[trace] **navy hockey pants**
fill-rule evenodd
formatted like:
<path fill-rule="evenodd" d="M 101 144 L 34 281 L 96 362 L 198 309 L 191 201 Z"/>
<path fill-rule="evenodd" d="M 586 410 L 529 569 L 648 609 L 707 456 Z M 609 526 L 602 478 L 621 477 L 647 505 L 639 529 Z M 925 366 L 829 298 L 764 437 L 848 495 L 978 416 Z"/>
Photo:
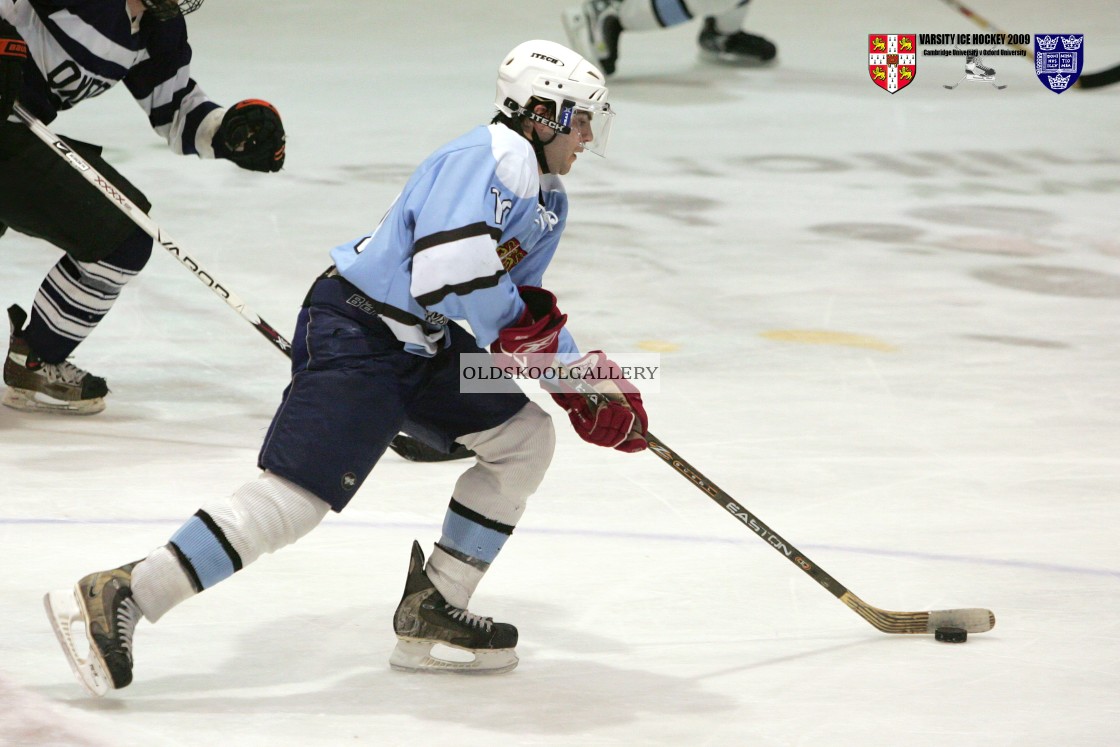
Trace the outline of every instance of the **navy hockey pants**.
<path fill-rule="evenodd" d="M 307 305 L 301 310 L 293 339 L 292 362 L 293 376 L 261 448 L 258 465 L 309 490 L 340 512 L 362 484 L 397 433 L 403 431 L 447 452 L 457 437 L 494 428 L 512 418 L 529 400 L 512 381 L 508 393 L 479 394 L 459 392 L 459 354 L 483 352 L 469 333 L 452 322 L 446 328 L 451 343 L 431 359 L 409 353 L 380 319 L 345 304 L 349 284 L 340 278 L 320 278 L 312 288 Z"/>

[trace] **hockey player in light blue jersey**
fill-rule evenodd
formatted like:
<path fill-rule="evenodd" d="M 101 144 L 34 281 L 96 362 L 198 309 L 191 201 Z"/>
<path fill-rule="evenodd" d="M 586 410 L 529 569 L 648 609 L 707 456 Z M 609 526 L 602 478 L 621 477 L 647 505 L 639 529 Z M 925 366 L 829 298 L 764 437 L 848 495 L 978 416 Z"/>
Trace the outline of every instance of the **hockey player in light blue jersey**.
<path fill-rule="evenodd" d="M 132 679 L 133 632 L 141 616 L 153 622 L 183 600 L 221 581 L 262 555 L 294 542 L 349 502 L 400 429 L 442 450 L 461 443 L 478 455 L 454 485 L 440 536 L 426 563 L 419 543 L 413 542 L 405 589 L 392 623 L 399 640 L 389 663 L 405 671 L 502 672 L 516 667 L 517 628 L 467 611 L 475 588 L 508 539 L 552 459 L 555 435 L 550 416 L 506 379 L 482 395 L 461 392 L 459 365 L 462 355 L 534 356 L 618 370 L 600 350 L 580 355 L 553 294 L 540 287 L 567 221 L 568 201 L 560 180 L 587 151 L 603 154 L 613 117 L 602 72 L 571 50 L 549 41 L 530 41 L 512 49 L 499 66 L 495 119 L 436 151 L 418 167 L 375 231 L 331 250 L 334 263 L 311 287 L 293 334 L 293 375 L 258 456 L 262 474 L 226 497 L 209 501 L 173 534 L 169 542 L 138 562 L 85 576 L 71 589 L 48 593 L 45 602 L 52 625 L 76 673 L 95 695 L 128 685 Z M 647 419 L 638 390 L 613 375 L 595 385 L 606 397 L 597 407 L 575 392 L 552 392 L 580 437 L 591 443 L 632 453 L 646 448 Z M 74 646 L 75 625 L 92 644 L 88 655 Z M 441 645 L 460 649 L 456 656 L 441 655 Z"/>
<path fill-rule="evenodd" d="M 204 0 L 0 0 L 0 185 L 0 235 L 6 228 L 47 241 L 66 252 L 49 272 L 35 295 L 30 316 L 15 304 L 8 308 L 12 334 L 4 368 L 3 404 L 19 410 L 68 414 L 93 414 L 105 409 L 106 381 L 83 370 L 67 360 L 110 310 L 126 283 L 144 268 L 152 250 L 152 238 L 28 129 L 13 112 L 15 102 L 46 124 L 60 113 L 123 82 L 154 130 L 176 154 L 228 159 L 246 170 L 278 172 L 284 163 L 285 133 L 278 111 L 264 100 L 247 99 L 226 109 L 210 99 L 190 75 L 191 52 L 184 15 L 198 8 Z M 143 193 L 103 160 L 99 146 L 66 139 L 72 149 L 146 213 L 150 206 Z"/>

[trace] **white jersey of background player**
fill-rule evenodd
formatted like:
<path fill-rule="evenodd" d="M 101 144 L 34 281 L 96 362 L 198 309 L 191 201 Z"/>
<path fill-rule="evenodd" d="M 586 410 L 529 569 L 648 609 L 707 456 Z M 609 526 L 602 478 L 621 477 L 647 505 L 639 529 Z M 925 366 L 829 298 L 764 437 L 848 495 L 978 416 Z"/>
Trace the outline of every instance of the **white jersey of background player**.
<path fill-rule="evenodd" d="M 562 19 L 572 46 L 584 56 L 596 62 L 607 75 L 614 75 L 619 55 L 619 43 L 622 32 L 652 31 L 685 23 L 695 18 L 704 18 L 698 40 L 702 59 L 712 62 L 746 66 L 766 65 L 773 62 L 777 55 L 776 45 L 763 37 L 743 31 L 742 26 L 749 0 L 632 0 L 589 0 L 581 5 L 565 10 Z"/>
<path fill-rule="evenodd" d="M 293 376 L 267 434 L 257 463 L 264 473 L 229 495 L 209 500 L 161 546 L 140 561 L 82 577 L 73 589 L 50 592 L 45 600 L 51 623 L 75 672 L 90 691 L 99 695 L 132 682 L 134 628 L 142 616 L 153 623 L 181 602 L 311 531 L 330 510 L 342 511 L 402 427 L 434 446 L 460 442 L 478 456 L 454 483 L 440 538 L 426 563 L 419 543 L 413 542 L 405 590 L 392 622 L 399 641 L 389 662 L 395 669 L 502 672 L 516 666 L 517 628 L 466 611 L 476 587 L 511 534 L 551 462 L 556 435 L 549 415 L 511 382 L 501 382 L 493 392 L 463 394 L 460 377 L 461 355 L 485 355 L 483 345 L 506 356 L 555 356 L 576 351 L 553 294 L 537 286 L 554 252 L 567 215 L 567 201 L 559 180 L 585 150 L 602 152 L 613 115 L 602 73 L 578 54 L 552 41 L 529 41 L 514 48 L 499 65 L 495 119 L 441 148 L 419 166 L 374 233 L 331 250 L 336 265 L 315 280 L 298 317 L 292 350 Z M 645 450 L 647 421 L 641 397 L 600 350 L 583 358 L 594 368 L 614 371 L 594 386 L 608 398 L 594 402 L 571 391 L 550 392 L 578 434 L 589 443 L 626 452 Z M 471 654 L 441 659 L 440 643 Z M 90 652 L 78 649 L 71 631 L 80 627 Z M 470 321 L 473 335 L 454 321 Z"/>

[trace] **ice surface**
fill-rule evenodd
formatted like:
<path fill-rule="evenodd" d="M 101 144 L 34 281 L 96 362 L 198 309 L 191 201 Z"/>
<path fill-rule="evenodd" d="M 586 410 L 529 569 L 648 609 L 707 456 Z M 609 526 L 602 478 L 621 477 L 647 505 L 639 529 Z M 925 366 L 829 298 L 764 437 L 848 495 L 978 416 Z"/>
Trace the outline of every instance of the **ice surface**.
<path fill-rule="evenodd" d="M 942 2 L 887 6 L 859 0 L 838 4 L 755 3 L 747 26 L 779 44 L 780 65 L 767 71 L 715 69 L 696 61 L 695 25 L 627 36 L 611 96 L 618 111 L 607 160 L 584 154 L 566 181 L 573 205 L 568 231 L 548 279 L 584 349 L 663 350 L 661 392 L 646 399 L 654 432 L 866 602 L 893 610 L 991 607 L 998 626 L 961 646 L 877 632 L 653 456 L 612 453 L 581 443 L 559 416 L 559 449 L 551 472 L 473 602 L 474 611 L 519 625 L 521 666 L 509 676 L 475 679 L 410 676 L 389 671 L 392 613 L 402 588 L 411 538 L 431 547 L 461 463 L 420 466 L 387 456 L 350 507 L 302 540 L 137 631 L 135 684 L 100 701 L 86 697 L 67 667 L 40 606 L 44 591 L 145 555 L 206 501 L 255 476 L 255 454 L 287 378 L 284 358 L 165 253 L 157 253 L 75 360 L 111 382 L 108 410 L 90 419 L 37 417 L 0 409 L 0 607 L 6 612 L 0 672 L 0 744 L 156 745 L 519 744 L 550 745 L 1113 745 L 1120 730 L 1120 341 L 1119 88 L 1048 93 L 1022 58 L 987 58 L 1007 90 L 969 83 L 945 91 L 961 74 L 959 59 L 921 58 L 914 84 L 890 96 L 863 71 L 867 33 L 979 31 Z M 266 97 L 283 113 L 289 135 L 287 168 L 274 176 L 174 156 L 157 140 L 122 86 L 57 119 L 55 131 L 105 145 L 107 159 L 145 191 L 163 228 L 284 335 L 330 247 L 372 229 L 413 167 L 429 152 L 489 116 L 495 66 L 503 53 L 528 37 L 562 39 L 559 3 L 210 1 L 190 19 L 197 81 L 219 102 Z M 1086 33 L 1086 71 L 1120 61 L 1120 40 L 1111 6 L 1090 1 L 1027 7 L 1006 0 L 977 0 L 976 10 L 1013 33 Z M 11 232 L 2 239 L 4 304 L 28 305 L 57 250 Z"/>

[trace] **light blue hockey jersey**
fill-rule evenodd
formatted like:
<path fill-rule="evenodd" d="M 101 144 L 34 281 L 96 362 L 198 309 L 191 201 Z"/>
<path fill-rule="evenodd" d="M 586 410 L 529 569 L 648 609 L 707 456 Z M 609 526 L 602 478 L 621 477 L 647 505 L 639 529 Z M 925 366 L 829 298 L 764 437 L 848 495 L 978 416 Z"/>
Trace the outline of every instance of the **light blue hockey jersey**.
<path fill-rule="evenodd" d="M 418 167 L 373 234 L 336 247 L 330 252 L 340 275 L 368 295 L 382 320 L 411 353 L 431 357 L 444 340 L 447 318 L 468 322 L 480 346 L 487 348 L 502 329 L 517 321 L 526 307 L 517 292 L 517 285 L 542 286 L 543 275 L 555 252 L 566 221 L 568 200 L 559 177 L 539 174 L 536 156 L 529 141 L 503 125 L 480 126 L 436 151 Z M 561 334 L 560 351 L 564 354 L 579 354 L 566 328 Z"/>

